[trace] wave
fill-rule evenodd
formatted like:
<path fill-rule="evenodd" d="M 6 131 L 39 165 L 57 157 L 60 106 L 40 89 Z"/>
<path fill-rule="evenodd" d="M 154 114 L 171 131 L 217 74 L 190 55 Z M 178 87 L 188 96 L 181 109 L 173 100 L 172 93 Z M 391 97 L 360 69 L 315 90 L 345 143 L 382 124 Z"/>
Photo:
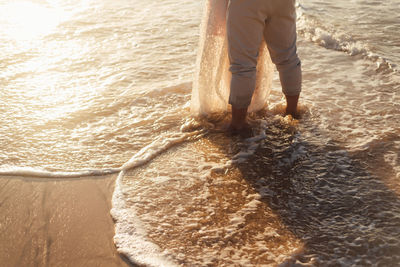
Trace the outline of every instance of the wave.
<path fill-rule="evenodd" d="M 205 133 L 205 129 L 200 127 L 194 119 L 188 119 L 180 128 L 179 132 L 173 132 L 160 136 L 148 145 L 141 149 L 131 157 L 128 161 L 118 168 L 96 169 L 87 169 L 71 171 L 51 171 L 38 168 L 13 166 L 0 168 L 0 176 L 19 176 L 26 177 L 49 178 L 74 178 L 107 175 L 126 171 L 133 168 L 140 166 L 150 161 L 158 155 L 166 151 L 172 147 L 183 142 L 191 140 L 193 138 L 199 138 Z"/>
<path fill-rule="evenodd" d="M 298 3 L 297 6 L 297 15 L 298 17 L 297 22 L 298 34 L 307 40 L 317 44 L 328 49 L 344 52 L 352 56 L 361 56 L 364 58 L 376 63 L 376 71 L 381 72 L 398 72 L 397 65 L 390 60 L 370 50 L 367 44 L 355 39 L 351 34 L 330 28 L 323 23 L 318 17 L 313 15 L 302 5 Z"/>
<path fill-rule="evenodd" d="M 79 170 L 71 172 L 59 171 L 51 171 L 34 168 L 28 167 L 12 167 L 0 169 L 0 176 L 19 176 L 26 177 L 49 178 L 77 178 L 91 176 L 98 176 L 111 174 L 120 172 L 122 170 L 118 168 L 112 169 L 107 169 Z"/>

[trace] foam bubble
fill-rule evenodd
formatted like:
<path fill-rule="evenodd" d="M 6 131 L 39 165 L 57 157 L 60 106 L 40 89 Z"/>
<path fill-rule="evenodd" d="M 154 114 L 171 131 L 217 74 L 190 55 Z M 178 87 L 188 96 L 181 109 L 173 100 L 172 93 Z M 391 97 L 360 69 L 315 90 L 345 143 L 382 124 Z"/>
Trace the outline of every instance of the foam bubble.
<path fill-rule="evenodd" d="M 369 49 L 368 44 L 364 43 L 361 41 L 357 40 L 351 36 L 351 32 L 341 32 L 340 30 L 329 27 L 322 22 L 318 17 L 311 15 L 309 11 L 300 4 L 298 4 L 297 7 L 298 18 L 297 25 L 299 34 L 306 39 L 326 48 L 347 53 L 351 56 L 360 55 L 374 62 L 376 62 L 377 70 L 384 71 L 390 71 L 397 72 L 397 65 L 383 56 L 373 52 Z"/>

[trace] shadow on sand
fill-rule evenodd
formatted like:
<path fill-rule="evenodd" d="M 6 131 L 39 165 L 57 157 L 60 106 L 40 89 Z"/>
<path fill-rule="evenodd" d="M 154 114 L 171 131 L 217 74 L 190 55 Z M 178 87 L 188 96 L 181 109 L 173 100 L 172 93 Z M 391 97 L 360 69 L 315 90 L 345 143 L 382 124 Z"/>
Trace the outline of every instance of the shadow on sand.
<path fill-rule="evenodd" d="M 381 178 L 371 173 L 360 160 L 361 156 L 353 155 L 319 132 L 318 128 L 301 130 L 279 120 L 274 120 L 264 127 L 266 138 L 261 141 L 255 153 L 246 162 L 234 164 L 250 187 L 261 195 L 261 199 L 279 218 L 282 224 L 303 243 L 303 248 L 292 255 L 290 259 L 285 260 L 280 266 L 399 266 L 400 258 L 400 200 L 394 191 L 387 187 Z M 229 137 L 221 143 L 221 135 L 210 134 L 206 138 L 218 146 L 230 157 L 240 150 L 240 146 L 246 141 L 238 137 Z M 268 220 L 259 216 L 256 220 Z"/>

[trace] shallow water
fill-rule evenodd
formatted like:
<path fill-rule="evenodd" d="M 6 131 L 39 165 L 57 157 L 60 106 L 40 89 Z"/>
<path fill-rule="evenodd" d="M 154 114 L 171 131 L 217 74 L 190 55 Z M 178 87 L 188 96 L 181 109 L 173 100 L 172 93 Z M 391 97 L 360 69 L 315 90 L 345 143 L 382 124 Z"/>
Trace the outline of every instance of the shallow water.
<path fill-rule="evenodd" d="M 25 166 L 55 170 L 74 170 L 84 168 L 102 168 L 119 167 L 131 157 L 133 153 L 162 135 L 165 130 L 184 119 L 176 109 L 181 110 L 182 104 L 189 100 L 190 87 L 183 84 L 191 82 L 197 41 L 197 21 L 192 19 L 183 20 L 174 16 L 175 12 L 185 12 L 189 15 L 194 4 L 183 5 L 165 0 L 161 6 L 155 1 L 146 1 L 138 5 L 128 1 L 54 1 L 43 3 L 20 1 L 0 4 L 0 13 L 19 13 L 18 9 L 36 8 L 38 13 L 29 14 L 28 23 L 33 23 L 40 16 L 43 24 L 53 20 L 54 12 L 63 13 L 54 23 L 54 27 L 30 36 L 21 34 L 31 29 L 25 25 L 17 25 L 15 30 L 8 27 L 1 27 L 1 87 L 2 135 L 3 152 L 0 157 L 0 165 L 8 167 Z M 16 31 L 22 35 L 12 36 Z M 186 29 L 192 29 L 193 34 Z"/>
<path fill-rule="evenodd" d="M 400 153 L 400 80 L 398 68 L 400 62 L 399 5 L 394 1 L 300 1 L 298 8 L 298 48 L 303 68 L 303 90 L 300 108 L 302 117 L 299 121 L 282 117 L 284 104 L 275 72 L 268 109 L 251 117 L 255 138 L 247 140 L 219 133 L 214 124 L 195 121 L 190 116 L 190 96 L 197 51 L 203 2 L 189 1 L 71 1 L 4 1 L 0 3 L 0 131 L 0 173 L 5 174 L 25 174 L 42 176 L 61 175 L 99 174 L 118 171 L 119 177 L 114 194 L 112 215 L 116 220 L 115 242 L 119 250 L 134 262 L 152 265 L 215 266 L 277 265 L 290 266 L 295 263 L 314 266 L 336 265 L 347 266 L 394 266 L 399 262 L 400 248 Z"/>

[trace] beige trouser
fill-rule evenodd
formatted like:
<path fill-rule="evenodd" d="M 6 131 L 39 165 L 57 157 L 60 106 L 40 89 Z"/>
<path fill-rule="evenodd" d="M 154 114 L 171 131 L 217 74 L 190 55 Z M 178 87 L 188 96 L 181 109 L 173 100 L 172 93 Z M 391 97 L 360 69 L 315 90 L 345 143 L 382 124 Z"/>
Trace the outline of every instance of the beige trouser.
<path fill-rule="evenodd" d="M 244 108 L 249 106 L 256 84 L 256 68 L 259 49 L 264 36 L 272 61 L 276 66 L 279 73 L 283 93 L 288 96 L 292 96 L 299 95 L 301 90 L 301 65 L 296 50 L 296 23 L 295 0 L 230 0 L 228 5 L 227 22 L 227 33 L 229 50 L 230 70 L 232 74 L 231 87 L 229 102 L 234 108 Z"/>

